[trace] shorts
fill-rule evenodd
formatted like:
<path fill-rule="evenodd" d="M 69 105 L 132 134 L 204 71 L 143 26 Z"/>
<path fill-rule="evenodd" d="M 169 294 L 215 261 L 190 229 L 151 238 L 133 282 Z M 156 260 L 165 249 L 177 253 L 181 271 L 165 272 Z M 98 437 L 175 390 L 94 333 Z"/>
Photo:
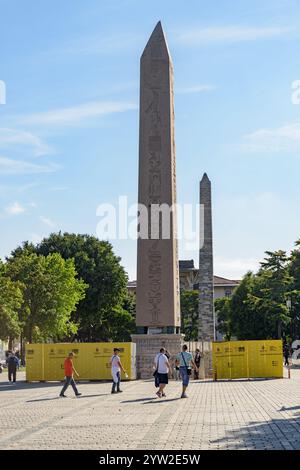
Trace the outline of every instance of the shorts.
<path fill-rule="evenodd" d="M 164 374 L 158 373 L 157 376 L 158 376 L 158 380 L 159 384 L 168 384 L 168 374 Z"/>

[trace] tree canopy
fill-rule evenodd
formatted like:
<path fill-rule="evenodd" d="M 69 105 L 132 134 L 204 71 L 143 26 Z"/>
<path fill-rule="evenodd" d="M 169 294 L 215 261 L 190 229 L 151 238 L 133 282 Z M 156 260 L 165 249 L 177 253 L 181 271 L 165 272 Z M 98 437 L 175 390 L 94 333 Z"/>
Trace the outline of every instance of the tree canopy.
<path fill-rule="evenodd" d="M 14 282 L 7 276 L 6 267 L 0 260 L 0 339 L 5 340 L 8 338 L 17 338 L 21 333 L 22 324 L 20 323 L 19 316 L 19 310 L 23 302 L 22 287 L 20 283 Z"/>
<path fill-rule="evenodd" d="M 181 291 L 181 330 L 185 337 L 185 341 L 196 341 L 198 337 L 198 318 L 199 296 L 199 292 L 194 290 L 192 291 Z"/>
<path fill-rule="evenodd" d="M 299 241 L 289 257 L 284 251 L 280 250 L 273 252 L 267 251 L 265 259 L 261 262 L 261 266 L 257 274 L 247 273 L 229 300 L 216 300 L 216 310 L 218 318 L 218 329 L 229 338 L 233 336 L 240 340 L 253 339 L 273 339 L 283 337 L 288 340 L 294 339 L 300 335 L 300 259 Z"/>
<path fill-rule="evenodd" d="M 12 259 L 18 258 L 23 253 L 35 253 L 46 257 L 50 254 L 59 253 L 64 260 L 73 259 L 78 278 L 83 280 L 87 287 L 84 298 L 78 303 L 76 310 L 72 316 L 72 320 L 78 327 L 76 334 L 71 338 L 81 341 L 102 341 L 128 339 L 135 329 L 131 303 L 127 289 L 127 275 L 120 263 L 120 258 L 114 254 L 111 244 L 106 241 L 101 241 L 94 236 L 68 233 L 53 233 L 36 246 L 27 242 L 22 247 L 18 247 L 12 254 Z"/>
<path fill-rule="evenodd" d="M 87 286 L 83 281 L 78 279 L 73 259 L 65 260 L 56 252 L 47 256 L 38 255 L 35 253 L 24 252 L 16 257 L 10 259 L 6 266 L 6 270 L 8 278 L 15 282 L 18 282 L 22 293 L 22 302 L 19 309 L 19 325 L 22 325 L 23 335 L 29 342 L 35 341 L 46 340 L 52 338 L 58 339 L 71 333 L 75 333 L 77 329 L 76 323 L 71 320 L 71 315 L 76 309 L 77 304 L 84 297 Z"/>

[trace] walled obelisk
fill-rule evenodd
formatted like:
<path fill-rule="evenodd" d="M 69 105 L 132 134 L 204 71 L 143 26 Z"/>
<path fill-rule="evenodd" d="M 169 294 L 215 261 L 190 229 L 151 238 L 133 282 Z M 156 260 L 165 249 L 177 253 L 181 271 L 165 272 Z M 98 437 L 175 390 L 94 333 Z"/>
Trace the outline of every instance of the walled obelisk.
<path fill-rule="evenodd" d="M 151 214 L 151 208 L 163 205 L 170 208 L 176 203 L 176 175 L 173 90 L 173 65 L 160 21 L 156 26 L 142 54 L 140 64 L 140 124 L 139 147 L 139 180 L 138 203 L 148 210 L 148 217 L 139 219 L 139 233 L 137 255 L 137 270 L 136 315 L 137 335 L 133 335 L 132 339 L 137 344 L 138 366 L 139 375 L 146 378 L 151 372 L 151 362 L 158 348 L 163 344 L 171 351 L 177 347 L 181 338 L 179 334 L 180 322 L 179 279 L 178 254 L 176 232 L 176 211 L 169 212 L 169 236 L 163 233 L 163 227 L 166 220 L 162 215 L 157 224 Z"/>
<path fill-rule="evenodd" d="M 202 209 L 201 214 L 204 214 L 200 221 L 201 227 L 200 243 L 199 266 L 199 332 L 198 336 L 200 341 L 213 341 L 215 337 L 214 299 L 213 270 L 213 241 L 212 218 L 212 206 L 211 183 L 206 173 L 205 173 L 200 183 L 200 204 Z"/>

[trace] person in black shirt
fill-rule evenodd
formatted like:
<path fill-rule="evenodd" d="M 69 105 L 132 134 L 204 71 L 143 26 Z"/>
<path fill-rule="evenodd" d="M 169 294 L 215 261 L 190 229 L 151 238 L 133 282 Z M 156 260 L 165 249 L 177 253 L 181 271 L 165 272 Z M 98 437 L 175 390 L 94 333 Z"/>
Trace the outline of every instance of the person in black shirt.
<path fill-rule="evenodd" d="M 9 382 L 11 382 L 13 378 L 13 383 L 17 382 L 16 381 L 16 377 L 17 369 L 19 366 L 19 362 L 17 358 L 14 353 L 11 353 L 8 357 L 6 361 L 8 366 L 8 378 Z"/>
<path fill-rule="evenodd" d="M 196 352 L 194 357 L 194 361 L 197 367 L 198 368 L 194 369 L 194 380 L 198 380 L 199 378 L 199 371 L 201 359 L 201 356 L 200 351 L 197 347 Z"/>

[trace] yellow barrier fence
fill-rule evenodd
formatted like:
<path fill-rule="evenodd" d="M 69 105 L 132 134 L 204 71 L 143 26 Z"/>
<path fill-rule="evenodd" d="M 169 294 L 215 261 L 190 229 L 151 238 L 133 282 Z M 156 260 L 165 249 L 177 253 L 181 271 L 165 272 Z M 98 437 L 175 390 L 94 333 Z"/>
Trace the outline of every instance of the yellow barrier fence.
<path fill-rule="evenodd" d="M 282 340 L 258 340 L 254 341 L 242 341 L 220 342 L 213 342 L 213 369 L 215 380 L 222 379 L 253 378 L 271 378 L 269 377 L 279 378 L 283 378 L 283 357 Z"/>
<path fill-rule="evenodd" d="M 30 344 L 26 345 L 26 381 L 60 381 L 64 379 L 64 361 L 69 352 L 75 352 L 74 363 L 75 368 L 79 374 L 79 380 L 111 380 L 111 375 L 110 360 L 113 354 L 113 349 L 116 347 L 120 349 L 119 355 L 124 368 L 129 376 L 128 379 L 132 380 L 136 379 L 136 347 L 135 343 L 57 343 L 53 344 Z M 125 379 L 123 372 L 121 380 Z"/>

